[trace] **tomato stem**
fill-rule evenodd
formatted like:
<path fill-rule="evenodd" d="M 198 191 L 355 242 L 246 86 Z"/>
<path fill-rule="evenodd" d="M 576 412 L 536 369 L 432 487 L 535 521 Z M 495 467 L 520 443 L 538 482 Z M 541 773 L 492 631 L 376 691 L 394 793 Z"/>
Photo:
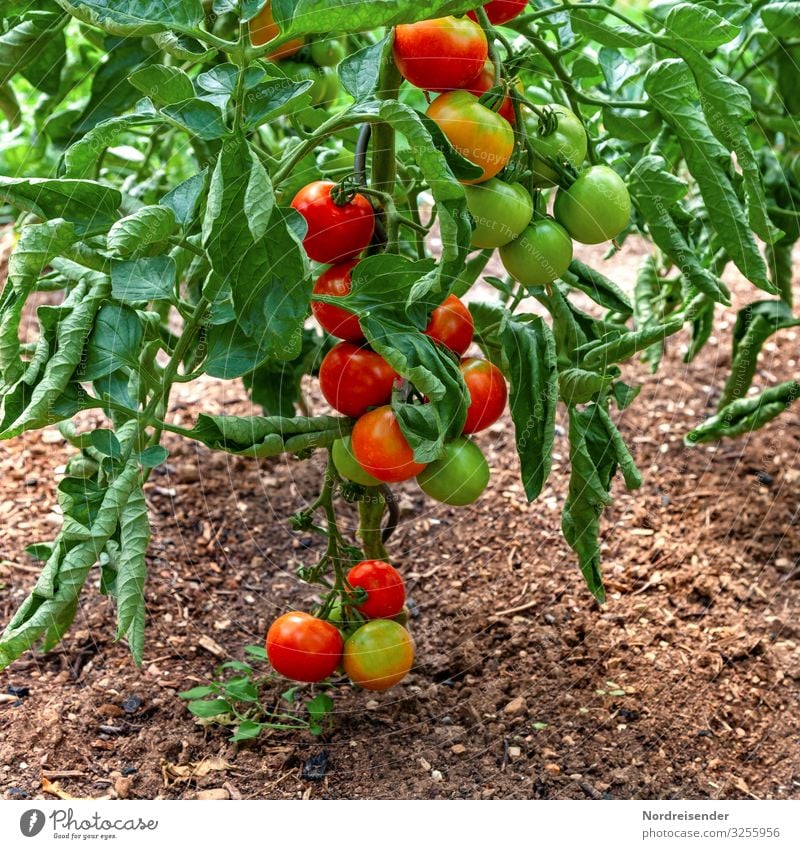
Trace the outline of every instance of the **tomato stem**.
<path fill-rule="evenodd" d="M 366 559 L 388 560 L 388 554 L 382 538 L 382 520 L 386 505 L 386 500 L 379 487 L 369 487 L 363 499 L 359 503 L 359 534 Z"/>

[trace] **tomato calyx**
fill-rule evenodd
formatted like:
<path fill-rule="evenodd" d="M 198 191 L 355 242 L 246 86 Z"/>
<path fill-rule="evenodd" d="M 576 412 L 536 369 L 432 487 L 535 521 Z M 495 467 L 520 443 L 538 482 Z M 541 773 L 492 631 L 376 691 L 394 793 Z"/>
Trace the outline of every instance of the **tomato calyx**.
<path fill-rule="evenodd" d="M 351 203 L 361 187 L 352 175 L 347 175 L 338 181 L 331 190 L 330 197 L 335 206 L 342 207 Z"/>

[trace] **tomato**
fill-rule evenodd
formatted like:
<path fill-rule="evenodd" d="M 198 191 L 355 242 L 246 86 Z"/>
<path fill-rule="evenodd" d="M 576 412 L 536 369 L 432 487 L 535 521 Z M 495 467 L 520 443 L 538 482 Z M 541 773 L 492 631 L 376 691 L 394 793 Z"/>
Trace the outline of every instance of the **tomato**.
<path fill-rule="evenodd" d="M 366 248 L 372 237 L 375 221 L 373 208 L 364 195 L 355 194 L 351 200 L 339 206 L 330 195 L 336 184 L 331 181 L 316 181 L 306 185 L 294 197 L 291 206 L 301 214 L 307 223 L 307 232 L 303 244 L 309 257 L 317 262 L 330 264 L 351 258 Z"/>
<path fill-rule="evenodd" d="M 586 133 L 581 121 L 572 111 L 558 104 L 552 104 L 548 107 L 555 113 L 558 123 L 557 128 L 550 135 L 542 136 L 539 132 L 539 118 L 532 112 L 523 110 L 526 115 L 526 127 L 532 142 L 535 155 L 534 166 L 534 184 L 540 187 L 556 185 L 559 177 L 554 170 L 542 161 L 541 157 L 546 157 L 561 162 L 565 160 L 577 168 L 582 164 L 586 156 L 588 143 Z"/>
<path fill-rule="evenodd" d="M 521 14 L 525 9 L 529 0 L 491 0 L 483 6 L 491 23 L 495 25 L 500 25 L 509 21 Z M 469 17 L 477 19 L 475 12 L 469 11 Z"/>
<path fill-rule="evenodd" d="M 608 166 L 598 165 L 586 169 L 569 188 L 558 190 L 553 208 L 554 216 L 574 239 L 585 244 L 595 244 L 614 238 L 622 232 L 629 223 L 631 211 L 631 200 L 624 182 L 620 176 Z"/>
<path fill-rule="evenodd" d="M 425 464 L 421 464 L 414 461 L 412 449 L 402 432 L 393 410 L 387 405 L 371 411 L 360 417 L 352 432 L 352 445 L 353 453 L 360 466 L 369 474 L 384 482 L 398 482 L 414 477 L 425 468 Z"/>
<path fill-rule="evenodd" d="M 356 608 L 362 615 L 370 619 L 390 618 L 397 615 L 402 609 L 405 602 L 405 587 L 400 573 L 389 564 L 380 560 L 366 560 L 360 562 L 349 571 L 347 580 L 351 587 L 364 589 L 367 593 L 367 600 Z"/>
<path fill-rule="evenodd" d="M 269 660 L 276 672 L 296 681 L 309 682 L 318 682 L 328 677 L 335 671 L 342 657 L 343 645 L 342 636 L 334 625 L 314 617 L 307 613 L 295 611 L 284 614 L 273 622 L 268 631 L 266 639 L 266 649 Z"/>
<path fill-rule="evenodd" d="M 452 145 L 460 154 L 484 170 L 481 177 L 461 182 L 476 183 L 485 181 L 499 173 L 510 160 L 514 146 L 514 133 L 512 127 L 502 116 L 480 104 L 474 95 L 466 91 L 449 91 L 436 98 L 428 107 L 427 114 L 439 127 Z"/>
<path fill-rule="evenodd" d="M 488 484 L 490 473 L 488 464 L 480 448 L 473 442 L 464 436 L 446 444 L 443 456 L 439 459 L 430 463 L 417 477 L 417 481 L 424 493 L 436 500 L 454 506 L 465 506 L 477 500 Z"/>
<path fill-rule="evenodd" d="M 458 89 L 464 87 L 479 74 L 488 55 L 488 44 L 482 29 L 475 22 L 468 19 L 449 16 L 405 25 L 398 25 L 395 29 L 393 48 L 395 63 L 405 79 L 418 88 L 432 90 Z"/>
<path fill-rule="evenodd" d="M 263 9 L 248 23 L 251 41 L 254 46 L 261 46 L 271 41 L 280 34 L 280 30 L 273 17 L 271 7 L 271 2 L 267 2 Z M 266 58 L 270 60 L 276 60 L 292 56 L 302 48 L 304 43 L 303 39 L 292 39 L 274 51 L 268 54 Z"/>
<path fill-rule="evenodd" d="M 500 418 L 505 408 L 508 393 L 504 376 L 497 367 L 487 360 L 476 358 L 468 358 L 463 360 L 460 367 L 470 398 L 465 424 L 462 433 L 469 434 L 484 430 Z"/>
<path fill-rule="evenodd" d="M 394 382 L 399 376 L 380 355 L 366 347 L 360 347 L 346 340 L 335 345 L 324 357 L 319 370 L 320 389 L 324 397 L 333 408 L 344 415 L 356 418 L 363 415 L 369 408 L 385 404 L 390 400 Z"/>
<path fill-rule="evenodd" d="M 344 45 L 339 41 L 335 39 L 326 39 L 313 42 L 310 49 L 312 61 L 320 67 L 335 67 L 344 59 L 347 54 Z"/>
<path fill-rule="evenodd" d="M 471 243 L 474 248 L 494 248 L 501 247 L 519 236 L 529 223 L 533 212 L 533 202 L 527 190 L 519 183 L 507 184 L 496 177 L 478 185 L 465 187 L 467 207 L 475 222 Z"/>
<path fill-rule="evenodd" d="M 352 451 L 352 441 L 349 435 L 333 442 L 332 451 L 333 462 L 340 475 L 347 479 L 363 486 L 379 486 L 382 482 L 367 473 L 359 464 Z"/>
<path fill-rule="evenodd" d="M 472 342 L 474 331 L 474 321 L 468 309 L 459 298 L 451 294 L 443 303 L 432 311 L 428 324 L 424 333 L 459 355 L 463 355 Z"/>
<path fill-rule="evenodd" d="M 494 64 L 491 59 L 487 59 L 480 73 L 466 88 L 469 92 L 478 97 L 491 89 L 495 83 L 495 71 Z M 493 111 L 505 118 L 512 126 L 516 121 L 514 106 L 510 96 L 507 94 L 503 99 L 499 107 L 494 106 Z M 517 83 L 517 88 L 521 90 L 521 85 Z"/>
<path fill-rule="evenodd" d="M 320 68 L 296 62 L 287 62 L 282 64 L 281 69 L 291 79 L 296 81 L 311 80 L 313 85 L 305 93 L 311 97 L 312 106 L 328 105 L 338 94 L 338 78 L 334 72 L 327 68 Z"/>
<path fill-rule="evenodd" d="M 541 218 L 533 221 L 517 239 L 500 248 L 500 257 L 507 272 L 521 283 L 528 286 L 544 285 L 552 282 L 563 275 L 570 265 L 573 255 L 573 246 L 569 233 L 557 222 L 549 218 Z"/>
<path fill-rule="evenodd" d="M 354 342 L 362 341 L 364 337 L 356 315 L 340 307 L 312 299 L 311 305 L 314 316 L 325 331 L 332 335 L 344 340 Z M 313 293 L 338 297 L 346 296 L 351 290 L 351 272 L 359 260 L 353 260 L 332 266 L 323 273 L 314 284 Z"/>
<path fill-rule="evenodd" d="M 345 672 L 353 683 L 367 690 L 382 691 L 390 688 L 401 681 L 411 669 L 414 657 L 414 645 L 406 629 L 396 622 L 385 619 L 376 619 L 364 624 L 349 637 L 344 645 L 343 662 Z"/>

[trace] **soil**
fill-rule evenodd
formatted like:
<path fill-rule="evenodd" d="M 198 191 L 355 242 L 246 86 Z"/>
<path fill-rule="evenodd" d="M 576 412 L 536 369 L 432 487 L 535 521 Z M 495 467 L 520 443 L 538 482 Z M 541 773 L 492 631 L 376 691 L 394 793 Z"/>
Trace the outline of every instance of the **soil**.
<path fill-rule="evenodd" d="M 686 336 L 672 341 L 658 376 L 633 363 L 625 367 L 626 379 L 643 383 L 642 395 L 618 420 L 646 480 L 640 493 L 629 495 L 619 480 L 601 526 L 608 601 L 601 609 L 590 597 L 559 528 L 568 472 L 566 436 L 558 429 L 552 474 L 542 498 L 528 506 L 519 484 L 511 423 L 506 418 L 478 438 L 494 470 L 489 492 L 472 508 L 450 509 L 425 499 L 413 483 L 398 487 L 402 520 L 390 546 L 408 586 L 418 664 L 401 686 L 377 696 L 338 686 L 332 728 L 320 738 L 305 732 L 273 732 L 243 745 L 228 742 L 230 729 L 197 724 L 177 694 L 208 679 L 222 660 L 243 657 L 243 646 L 261 643 L 269 621 L 285 609 L 310 605 L 314 591 L 294 577 L 297 565 L 312 563 L 322 549 L 319 539 L 290 530 L 287 518 L 314 498 L 322 459 L 257 461 L 218 455 L 172 436 L 165 441 L 171 456 L 147 485 L 153 528 L 147 589 L 149 624 L 144 669 L 134 667 L 125 645 L 114 642 L 113 608 L 91 580 L 70 633 L 55 652 L 27 655 L 0 676 L 0 789 L 6 798 L 47 797 L 200 798 L 800 798 L 800 616 L 800 430 L 796 410 L 745 440 L 695 448 L 683 447 L 683 434 L 712 412 L 729 358 L 731 310 L 719 333 L 691 366 L 682 362 Z M 52 467 L 62 469 L 70 453 L 56 430 L 48 429 L 0 445 L 0 621 L 6 622 L 35 579 L 37 568 L 24 546 L 54 536 L 58 523 Z M 198 411 L 247 414 L 251 409 L 242 385 L 206 380 L 179 388 L 174 419 L 188 424 Z M 764 349 L 755 383 L 761 388 L 797 373 L 798 334 L 789 330 Z M 609 266 L 618 282 L 630 287 L 641 249 L 633 240 Z M 736 307 L 757 296 L 752 288 L 731 274 Z M 264 695 L 274 698 L 284 687 L 272 684 Z M 353 514 L 345 509 L 346 525 L 353 532 Z"/>

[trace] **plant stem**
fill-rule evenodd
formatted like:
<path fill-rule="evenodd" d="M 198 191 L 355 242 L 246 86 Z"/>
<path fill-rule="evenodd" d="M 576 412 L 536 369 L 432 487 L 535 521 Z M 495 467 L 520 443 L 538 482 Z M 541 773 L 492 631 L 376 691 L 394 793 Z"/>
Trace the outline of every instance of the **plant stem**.
<path fill-rule="evenodd" d="M 385 509 L 385 499 L 378 488 L 369 487 L 362 501 L 358 501 L 359 509 L 359 535 L 361 539 L 365 557 L 369 559 L 388 560 L 388 554 L 382 539 L 382 520 Z"/>
<path fill-rule="evenodd" d="M 381 122 L 374 125 L 371 144 L 372 150 L 372 188 L 389 194 L 393 193 L 396 177 L 395 144 L 395 132 L 393 127 L 387 123 Z M 396 99 L 402 79 L 399 71 L 394 62 L 390 52 L 381 67 L 376 98 L 381 99 Z"/>

